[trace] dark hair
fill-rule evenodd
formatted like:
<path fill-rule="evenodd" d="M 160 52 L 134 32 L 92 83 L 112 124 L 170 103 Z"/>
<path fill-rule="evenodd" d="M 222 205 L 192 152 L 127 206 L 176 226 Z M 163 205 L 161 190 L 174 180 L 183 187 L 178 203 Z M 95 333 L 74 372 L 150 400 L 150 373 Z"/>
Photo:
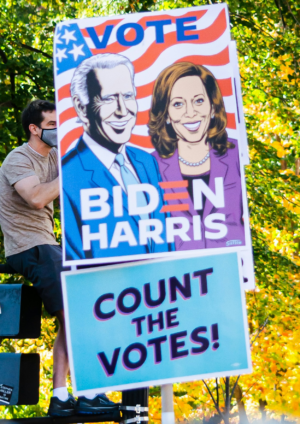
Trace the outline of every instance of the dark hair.
<path fill-rule="evenodd" d="M 29 129 L 29 125 L 32 124 L 39 126 L 44 119 L 43 112 L 52 111 L 56 109 L 55 104 L 48 101 L 38 99 L 31 102 L 26 106 L 22 113 L 21 119 L 22 121 L 22 125 L 28 139 L 30 139 L 31 134 Z"/>
<path fill-rule="evenodd" d="M 211 104 L 214 108 L 214 116 L 211 120 L 207 133 L 207 141 L 220 156 L 226 153 L 228 148 L 234 148 L 233 144 L 227 141 L 227 134 L 226 130 L 227 120 L 223 99 L 219 87 L 215 78 L 211 72 L 203 66 L 194 64 L 189 62 L 180 62 L 171 65 L 162 71 L 155 82 L 150 113 L 150 120 L 148 125 L 152 143 L 160 156 L 166 158 L 172 156 L 177 147 L 178 138 L 172 126 L 166 124 L 172 88 L 178 79 L 188 76 L 199 76 L 205 88 Z"/>

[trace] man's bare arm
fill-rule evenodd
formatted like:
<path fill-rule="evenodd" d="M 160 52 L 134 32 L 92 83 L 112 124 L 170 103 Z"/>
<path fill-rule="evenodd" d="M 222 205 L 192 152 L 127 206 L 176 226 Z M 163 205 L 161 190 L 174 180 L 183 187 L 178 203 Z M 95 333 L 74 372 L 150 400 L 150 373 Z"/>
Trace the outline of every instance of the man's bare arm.
<path fill-rule="evenodd" d="M 54 180 L 48 183 L 40 183 L 39 178 L 35 175 L 23 179 L 17 182 L 14 186 L 19 195 L 34 209 L 42 209 L 53 200 L 58 197 L 59 193 L 59 179 L 58 177 Z"/>

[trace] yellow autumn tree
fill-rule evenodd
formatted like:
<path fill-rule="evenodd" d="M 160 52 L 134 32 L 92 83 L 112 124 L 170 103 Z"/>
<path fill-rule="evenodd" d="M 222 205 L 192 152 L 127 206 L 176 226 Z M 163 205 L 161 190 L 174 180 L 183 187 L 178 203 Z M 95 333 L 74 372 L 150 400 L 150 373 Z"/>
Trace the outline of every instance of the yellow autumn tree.
<path fill-rule="evenodd" d="M 257 288 L 246 296 L 252 348 L 253 373 L 236 378 L 199 381 L 174 385 L 174 406 L 178 422 L 199 421 L 219 423 L 224 417 L 233 423 L 267 417 L 279 420 L 284 414 L 286 420 L 300 415 L 300 377 L 299 338 L 300 334 L 299 241 L 299 213 L 300 201 L 299 170 L 300 62 L 300 3 L 296 0 L 228 0 L 233 37 L 237 42 L 251 164 L 246 169 L 249 208 L 250 212 Z M 179 0 L 118 0 L 114 1 L 56 0 L 49 2 L 38 0 L 0 0 L 0 164 L 11 150 L 25 141 L 20 124 L 20 112 L 28 101 L 35 97 L 54 100 L 52 72 L 53 31 L 56 23 L 64 19 L 175 8 L 218 3 L 214 0 L 196 0 L 191 2 Z M 52 350 L 56 329 L 55 321 L 44 312 L 41 337 L 36 340 L 4 340 L 0 348 L 0 352 L 38 352 L 41 356 L 41 378 L 40 401 L 36 406 L 0 407 L 0 418 L 26 417 L 46 414 L 52 387 Z M 159 423 L 161 419 L 161 396 L 159 386 L 150 389 L 150 423 Z M 1 275 L 1 283 L 24 282 L 21 276 Z M 61 238 L 58 206 L 55 217 L 57 239 Z M 0 243 L 1 260 L 5 261 L 2 237 Z M 110 393 L 113 400 L 120 400 L 120 393 Z M 226 402 L 226 386 L 232 397 Z"/>

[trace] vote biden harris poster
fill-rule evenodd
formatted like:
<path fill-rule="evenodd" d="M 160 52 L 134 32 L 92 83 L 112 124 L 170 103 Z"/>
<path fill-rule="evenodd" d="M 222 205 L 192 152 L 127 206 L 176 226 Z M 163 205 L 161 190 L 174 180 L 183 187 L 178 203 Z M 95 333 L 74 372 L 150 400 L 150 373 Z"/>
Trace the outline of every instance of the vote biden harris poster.
<path fill-rule="evenodd" d="M 242 154 L 245 149 L 239 128 L 242 111 L 238 110 L 237 101 L 240 95 L 236 90 L 235 78 L 237 63 L 231 48 L 228 10 L 225 4 L 184 9 L 109 17 L 101 17 L 63 22 L 57 26 L 55 37 L 55 79 L 61 178 L 64 265 L 73 265 L 118 262 L 163 257 L 196 250 L 199 255 L 208 253 L 250 252 L 250 237 Z"/>

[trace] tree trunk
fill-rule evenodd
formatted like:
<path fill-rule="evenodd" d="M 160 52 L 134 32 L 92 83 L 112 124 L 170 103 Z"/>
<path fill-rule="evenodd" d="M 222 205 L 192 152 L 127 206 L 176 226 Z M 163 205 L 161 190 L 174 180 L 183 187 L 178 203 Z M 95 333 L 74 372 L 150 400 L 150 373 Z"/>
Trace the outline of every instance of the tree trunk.
<path fill-rule="evenodd" d="M 261 400 L 260 398 L 259 403 L 259 409 L 261 413 L 261 420 L 264 421 L 266 420 L 266 412 L 265 407 L 267 406 L 267 402 L 265 400 Z"/>
<path fill-rule="evenodd" d="M 300 173 L 300 158 L 297 158 L 295 161 L 295 172 L 298 177 Z"/>
<path fill-rule="evenodd" d="M 225 410 L 223 416 L 224 414 L 224 424 L 229 424 L 230 403 L 230 377 L 226 377 L 225 380 Z"/>
<path fill-rule="evenodd" d="M 286 159 L 281 159 L 281 170 L 286 170 L 287 168 L 287 163 Z"/>
<path fill-rule="evenodd" d="M 249 424 L 249 423 L 246 412 L 244 403 L 242 400 L 242 391 L 240 386 L 238 385 L 237 385 L 234 391 L 234 395 L 237 401 L 239 416 L 239 423 L 242 424 Z"/>

